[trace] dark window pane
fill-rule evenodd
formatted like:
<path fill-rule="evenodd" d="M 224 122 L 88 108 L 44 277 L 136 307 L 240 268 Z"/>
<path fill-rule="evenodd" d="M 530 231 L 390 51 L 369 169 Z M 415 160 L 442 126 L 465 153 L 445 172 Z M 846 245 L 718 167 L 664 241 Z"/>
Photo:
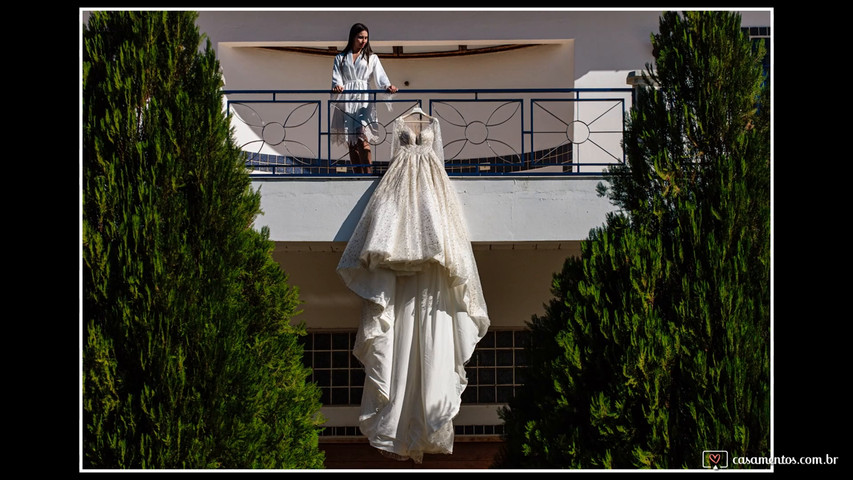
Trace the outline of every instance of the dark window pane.
<path fill-rule="evenodd" d="M 525 381 L 526 367 L 520 367 L 515 369 L 515 382 L 518 384 L 524 385 Z"/>
<path fill-rule="evenodd" d="M 494 336 L 494 331 L 488 331 L 484 337 L 478 343 L 476 348 L 493 348 L 495 343 Z"/>
<path fill-rule="evenodd" d="M 332 385 L 339 387 L 349 387 L 349 376 L 347 370 L 332 370 Z"/>
<path fill-rule="evenodd" d="M 363 388 L 358 387 L 351 388 L 350 398 L 351 404 L 360 404 L 362 398 L 363 392 Z"/>
<path fill-rule="evenodd" d="M 496 347 L 501 348 L 503 347 L 510 348 L 513 346 L 513 331 L 495 331 L 496 339 Z"/>
<path fill-rule="evenodd" d="M 329 388 L 322 388 L 321 391 L 320 402 L 323 404 L 329 404 L 331 403 L 330 390 Z"/>
<path fill-rule="evenodd" d="M 477 385 L 479 382 L 478 376 L 476 368 L 466 367 L 465 371 L 468 381 L 468 385 Z"/>
<path fill-rule="evenodd" d="M 321 387 L 326 387 L 330 385 L 330 370 L 314 370 L 314 376 L 315 382 Z"/>
<path fill-rule="evenodd" d="M 522 349 L 519 349 L 515 350 L 515 366 L 526 366 L 527 364 L 526 356 L 526 352 Z"/>
<path fill-rule="evenodd" d="M 336 350 L 349 350 L 349 333 L 333 333 L 332 336 L 332 348 Z"/>
<path fill-rule="evenodd" d="M 330 368 L 331 365 L 330 360 L 330 352 L 326 351 L 322 352 L 314 352 L 314 359 L 313 368 L 317 369 L 320 368 Z"/>
<path fill-rule="evenodd" d="M 496 383 L 500 385 L 508 385 L 513 384 L 513 368 L 497 368 L 497 379 Z"/>
<path fill-rule="evenodd" d="M 504 366 L 513 366 L 513 354 L 512 350 L 496 350 L 497 365 Z"/>
<path fill-rule="evenodd" d="M 494 357 L 495 353 L 494 350 L 486 350 L 484 351 L 480 351 L 478 355 L 478 366 L 495 366 L 495 361 Z"/>
<path fill-rule="evenodd" d="M 349 360 L 350 354 L 346 351 L 333 351 L 331 355 L 332 355 L 332 368 L 349 368 Z"/>
<path fill-rule="evenodd" d="M 363 386 L 365 378 L 364 370 L 358 369 L 351 369 L 350 372 L 350 384 L 353 386 Z"/>
<path fill-rule="evenodd" d="M 478 395 L 478 403 L 495 403 L 495 387 L 491 386 L 489 387 L 477 387 Z"/>
<path fill-rule="evenodd" d="M 495 373 L 494 369 L 490 368 L 479 368 L 478 371 L 478 385 L 495 385 Z"/>
<path fill-rule="evenodd" d="M 467 404 L 472 404 L 477 403 L 477 391 L 476 387 L 467 387 L 463 392 L 461 398 L 462 403 Z"/>
<path fill-rule="evenodd" d="M 509 402 L 513 395 L 513 388 L 510 386 L 497 386 L 497 403 L 505 403 Z"/>
<path fill-rule="evenodd" d="M 314 350 L 329 350 L 331 346 L 331 338 L 330 334 L 326 333 L 316 333 L 314 340 Z"/>
<path fill-rule="evenodd" d="M 332 388 L 332 405 L 345 405 L 349 404 L 349 392 L 348 388 Z"/>

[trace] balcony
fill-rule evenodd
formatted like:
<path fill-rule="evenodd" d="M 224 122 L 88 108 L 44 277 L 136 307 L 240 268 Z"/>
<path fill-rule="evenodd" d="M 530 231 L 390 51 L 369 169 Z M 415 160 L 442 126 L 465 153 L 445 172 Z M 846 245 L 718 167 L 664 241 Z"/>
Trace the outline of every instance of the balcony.
<path fill-rule="evenodd" d="M 403 90 L 391 96 L 380 90 L 362 90 L 375 104 L 378 120 L 374 126 L 380 135 L 373 145 L 374 174 L 382 174 L 390 156 L 390 137 L 393 120 L 417 105 L 439 120 L 441 124 L 447 174 L 462 176 L 545 175 L 599 175 L 611 164 L 625 162 L 622 141 L 626 111 L 630 106 L 633 90 L 629 88 L 601 88 L 595 89 Z M 245 153 L 253 176 L 362 176 L 352 172 L 346 148 L 334 144 L 330 127 L 331 111 L 341 105 L 328 90 L 229 90 L 225 93 L 238 144 Z"/>
<path fill-rule="evenodd" d="M 253 188 L 260 189 L 262 213 L 255 225 L 269 227 L 271 239 L 290 249 L 339 249 L 349 238 L 390 157 L 390 130 L 394 119 L 417 105 L 440 121 L 447 172 L 458 193 L 473 242 L 480 248 L 555 248 L 584 239 L 591 228 L 600 225 L 613 206 L 595 190 L 609 166 L 625 161 L 622 146 L 624 119 L 632 99 L 632 88 L 596 89 L 428 90 L 402 90 L 392 96 L 377 90 L 364 91 L 375 101 L 380 137 L 373 145 L 374 174 L 353 173 L 346 148 L 335 143 L 329 128 L 332 109 L 337 107 L 333 94 L 324 90 L 226 90 L 226 104 L 238 146 L 246 153 L 246 166 L 250 169 Z"/>

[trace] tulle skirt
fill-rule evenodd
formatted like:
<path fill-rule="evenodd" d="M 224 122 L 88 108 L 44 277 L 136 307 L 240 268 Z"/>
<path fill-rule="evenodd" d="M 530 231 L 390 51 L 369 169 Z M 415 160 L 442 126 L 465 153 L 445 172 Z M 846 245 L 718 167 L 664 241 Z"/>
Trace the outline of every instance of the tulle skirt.
<path fill-rule="evenodd" d="M 467 384 L 464 366 L 488 328 L 489 321 L 476 264 L 460 203 L 441 162 L 430 150 L 414 146 L 400 149 L 370 199 L 338 265 L 338 272 L 348 287 L 366 301 L 353 353 L 364 365 L 366 374 L 359 426 L 372 445 L 393 457 L 421 462 L 424 453 L 453 453 L 453 418 L 459 413 L 462 394 Z"/>

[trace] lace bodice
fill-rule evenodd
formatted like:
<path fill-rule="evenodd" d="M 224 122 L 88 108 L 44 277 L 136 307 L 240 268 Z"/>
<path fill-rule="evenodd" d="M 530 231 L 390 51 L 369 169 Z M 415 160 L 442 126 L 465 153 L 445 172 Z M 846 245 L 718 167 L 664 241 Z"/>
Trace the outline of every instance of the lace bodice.
<path fill-rule="evenodd" d="M 397 156 L 402 149 L 408 153 L 416 153 L 423 154 L 434 153 L 437 159 L 442 162 L 444 161 L 443 148 L 439 124 L 438 120 L 434 118 L 430 119 L 427 123 L 415 122 L 407 122 L 401 117 L 396 119 L 394 125 L 395 129 L 392 147 L 392 157 Z"/>
<path fill-rule="evenodd" d="M 401 146 L 414 145 L 432 145 L 434 138 L 434 133 L 427 123 L 420 133 L 416 133 L 410 126 L 403 122 L 404 128 L 401 128 L 399 134 L 399 141 Z"/>

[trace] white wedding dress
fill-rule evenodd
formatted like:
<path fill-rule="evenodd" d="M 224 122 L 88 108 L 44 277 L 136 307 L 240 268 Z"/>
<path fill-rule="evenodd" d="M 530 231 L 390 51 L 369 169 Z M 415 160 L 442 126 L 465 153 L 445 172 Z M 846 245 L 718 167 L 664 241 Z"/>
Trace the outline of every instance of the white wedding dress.
<path fill-rule="evenodd" d="M 370 199 L 338 265 L 338 273 L 349 288 L 366 301 L 354 347 L 354 355 L 364 364 L 366 376 L 359 420 L 361 430 L 381 453 L 401 460 L 410 459 L 421 464 L 424 453 L 452 453 L 454 436 L 452 421 L 459 411 L 462 393 L 468 384 L 464 366 L 489 327 L 489 320 L 468 232 L 456 193 L 445 171 L 439 122 L 434 117 L 425 123 L 403 121 L 402 117 L 394 121 L 391 163 Z"/>

